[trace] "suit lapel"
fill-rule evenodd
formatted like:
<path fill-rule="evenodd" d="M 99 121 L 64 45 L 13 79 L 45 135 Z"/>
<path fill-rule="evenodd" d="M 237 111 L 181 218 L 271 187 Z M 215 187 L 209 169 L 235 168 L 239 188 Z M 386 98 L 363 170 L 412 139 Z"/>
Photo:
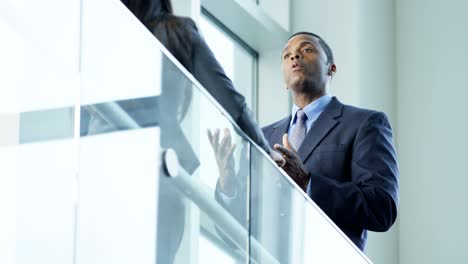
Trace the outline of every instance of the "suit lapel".
<path fill-rule="evenodd" d="M 343 106 L 334 96 L 332 100 L 329 104 L 324 110 L 313 124 L 306 136 L 302 144 L 298 149 L 298 153 L 302 161 L 305 162 L 306 160 L 324 138 L 339 122 L 336 118 L 342 115 L 342 110 Z"/>
<path fill-rule="evenodd" d="M 288 132 L 289 124 L 290 124 L 291 116 L 289 116 L 279 121 L 274 127 L 274 129 L 271 136 L 271 140 L 272 146 L 275 144 L 282 144 L 282 140 L 283 134 Z"/>

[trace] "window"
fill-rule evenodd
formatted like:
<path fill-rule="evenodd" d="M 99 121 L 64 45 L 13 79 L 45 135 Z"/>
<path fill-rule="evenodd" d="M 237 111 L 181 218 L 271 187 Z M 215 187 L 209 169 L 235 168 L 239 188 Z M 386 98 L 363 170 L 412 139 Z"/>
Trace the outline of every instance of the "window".
<path fill-rule="evenodd" d="M 246 45 L 245 43 L 233 34 L 218 21 L 203 9 L 199 27 L 208 45 L 215 55 L 216 58 L 220 63 L 229 78 L 233 81 L 235 89 L 245 96 L 248 107 L 255 113 L 256 113 L 257 69 L 257 53 Z"/>

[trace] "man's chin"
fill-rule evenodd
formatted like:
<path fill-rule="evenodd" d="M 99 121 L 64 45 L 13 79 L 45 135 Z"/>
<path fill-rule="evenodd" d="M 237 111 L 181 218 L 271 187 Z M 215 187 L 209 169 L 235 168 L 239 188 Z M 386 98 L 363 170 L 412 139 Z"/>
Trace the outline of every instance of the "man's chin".
<path fill-rule="evenodd" d="M 289 87 L 292 88 L 303 86 L 304 82 L 304 78 L 303 77 L 299 75 L 295 75 L 295 76 L 290 77 L 289 83 Z"/>
<path fill-rule="evenodd" d="M 299 75 L 297 78 L 293 78 L 290 82 L 288 87 L 293 91 L 300 92 L 304 91 L 306 87 L 306 83 L 304 79 L 303 78 L 299 78 Z"/>
<path fill-rule="evenodd" d="M 320 89 L 317 89 L 316 85 L 303 79 L 301 78 L 296 79 L 298 80 L 292 80 L 288 86 L 291 91 L 298 93 L 305 93 L 303 92 L 314 94 L 320 92 Z"/>

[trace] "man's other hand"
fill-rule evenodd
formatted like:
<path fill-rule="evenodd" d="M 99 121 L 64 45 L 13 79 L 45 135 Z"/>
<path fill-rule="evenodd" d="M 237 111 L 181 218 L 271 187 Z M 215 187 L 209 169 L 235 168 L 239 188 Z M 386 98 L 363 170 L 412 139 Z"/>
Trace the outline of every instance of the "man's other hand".
<path fill-rule="evenodd" d="M 285 162 L 282 167 L 289 176 L 305 191 L 307 190 L 307 186 L 310 179 L 310 175 L 296 151 L 292 147 L 289 142 L 288 138 L 288 134 L 283 134 L 283 145 L 275 144 L 274 149 L 280 152 Z"/>

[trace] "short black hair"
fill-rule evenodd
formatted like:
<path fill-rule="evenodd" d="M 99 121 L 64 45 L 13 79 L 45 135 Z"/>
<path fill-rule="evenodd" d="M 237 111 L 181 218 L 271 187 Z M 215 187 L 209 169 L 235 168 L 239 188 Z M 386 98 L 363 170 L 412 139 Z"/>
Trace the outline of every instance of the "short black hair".
<path fill-rule="evenodd" d="M 288 38 L 288 41 L 292 38 L 297 35 L 304 34 L 308 35 L 313 36 L 319 39 L 319 43 L 322 47 L 324 50 L 327 57 L 327 63 L 331 63 L 330 64 L 334 63 L 334 59 L 332 50 L 331 49 L 327 43 L 318 35 L 314 33 L 303 31 L 295 33 Z"/>

